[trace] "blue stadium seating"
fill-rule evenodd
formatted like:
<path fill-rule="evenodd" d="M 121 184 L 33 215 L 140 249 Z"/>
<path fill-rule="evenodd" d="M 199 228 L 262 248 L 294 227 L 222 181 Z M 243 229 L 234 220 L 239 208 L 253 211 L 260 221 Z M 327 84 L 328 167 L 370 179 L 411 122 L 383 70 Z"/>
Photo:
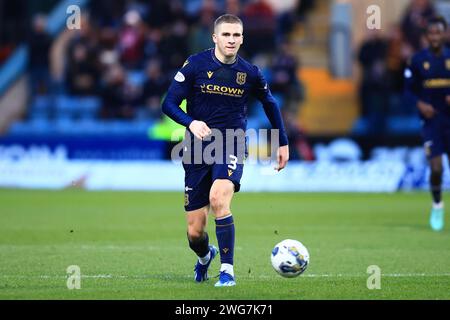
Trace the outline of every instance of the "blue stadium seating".
<path fill-rule="evenodd" d="M 15 122 L 10 128 L 8 136 L 35 136 L 58 135 L 65 136 L 70 135 L 82 137 L 83 136 L 107 136 L 111 135 L 132 136 L 146 136 L 149 129 L 156 123 L 152 120 L 147 120 L 131 121 L 125 120 L 103 121 L 91 119 L 86 119 L 76 120 L 69 118 L 59 118 L 54 120 L 50 120 L 46 118 L 34 118 L 27 121 Z"/>
<path fill-rule="evenodd" d="M 127 79 L 129 83 L 135 86 L 137 86 L 139 87 L 143 85 L 146 79 L 146 73 L 143 71 L 129 71 L 127 75 Z"/>
<path fill-rule="evenodd" d="M 57 119 L 95 119 L 98 113 L 101 106 L 101 102 L 99 98 L 95 97 L 76 97 L 64 95 L 60 95 L 55 99 L 56 115 L 55 113 Z"/>
<path fill-rule="evenodd" d="M 386 125 L 388 133 L 395 135 L 408 134 L 419 134 L 421 129 L 421 125 L 419 117 L 415 115 L 409 116 L 394 116 L 387 118 L 387 123 Z"/>
<path fill-rule="evenodd" d="M 28 121 L 22 121 L 13 123 L 10 128 L 9 133 L 10 136 L 15 135 L 23 136 L 24 135 L 29 136 L 33 135 L 46 134 L 54 134 L 53 128 L 50 123 L 48 119 L 44 118 L 36 118 Z"/>
<path fill-rule="evenodd" d="M 36 96 L 33 100 L 30 107 L 29 117 L 33 119 L 36 118 L 49 118 L 51 114 L 51 98 L 48 96 Z"/>
<path fill-rule="evenodd" d="M 368 132 L 369 125 L 367 119 L 363 117 L 360 117 L 354 122 L 352 130 L 352 134 L 358 135 L 362 135 L 360 136 L 367 134 Z"/>
<path fill-rule="evenodd" d="M 386 122 L 385 133 L 392 135 L 416 135 L 420 133 L 421 127 L 420 120 L 417 115 L 413 114 L 414 115 L 391 116 L 386 118 Z M 369 131 L 370 126 L 368 120 L 362 117 L 355 121 L 352 131 L 352 134 L 359 135 L 366 135 Z"/>

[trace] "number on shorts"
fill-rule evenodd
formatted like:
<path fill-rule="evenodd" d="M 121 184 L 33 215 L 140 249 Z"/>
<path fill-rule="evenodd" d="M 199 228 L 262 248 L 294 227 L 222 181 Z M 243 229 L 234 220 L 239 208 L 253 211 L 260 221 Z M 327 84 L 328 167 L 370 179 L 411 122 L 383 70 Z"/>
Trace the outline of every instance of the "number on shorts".
<path fill-rule="evenodd" d="M 230 165 L 229 163 L 228 168 L 232 170 L 236 170 L 237 168 L 237 164 L 238 158 L 236 156 L 232 155 L 230 155 Z"/>

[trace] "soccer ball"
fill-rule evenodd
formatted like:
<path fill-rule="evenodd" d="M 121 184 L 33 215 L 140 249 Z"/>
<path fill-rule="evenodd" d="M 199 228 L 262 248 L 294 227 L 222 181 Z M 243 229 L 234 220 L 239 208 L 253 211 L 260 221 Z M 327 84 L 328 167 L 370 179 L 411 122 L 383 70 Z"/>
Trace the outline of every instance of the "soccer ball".
<path fill-rule="evenodd" d="M 275 246 L 272 251 L 271 258 L 271 262 L 274 269 L 282 276 L 287 278 L 291 278 L 296 277 L 303 273 L 306 269 L 309 263 L 309 253 L 307 249 L 301 242 L 295 240 L 287 239 L 282 241 Z"/>

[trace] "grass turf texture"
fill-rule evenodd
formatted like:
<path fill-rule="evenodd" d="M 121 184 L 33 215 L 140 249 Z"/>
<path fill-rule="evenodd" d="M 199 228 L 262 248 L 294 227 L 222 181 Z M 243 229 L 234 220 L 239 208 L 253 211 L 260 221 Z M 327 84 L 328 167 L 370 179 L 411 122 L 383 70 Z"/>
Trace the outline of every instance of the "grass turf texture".
<path fill-rule="evenodd" d="M 430 201 L 427 193 L 397 194 L 325 194 L 261 193 L 236 195 L 233 205 L 236 228 L 235 271 L 237 278 L 237 288 L 214 288 L 215 278 L 199 285 L 193 282 L 194 255 L 188 248 L 181 193 L 95 192 L 70 190 L 56 192 L 40 191 L 0 190 L 0 299 L 289 299 L 450 299 L 450 223 L 447 213 L 446 229 L 441 233 L 432 232 L 428 225 Z M 283 279 L 272 269 L 269 257 L 275 243 L 287 238 L 297 239 L 304 243 L 310 251 L 310 265 L 304 275 L 293 279 Z M 382 273 L 381 290 L 368 290 L 366 285 L 368 265 L 379 265 Z M 68 290 L 66 269 L 70 265 L 80 265 L 82 275 L 81 290 Z M 210 217 L 209 230 L 211 242 L 216 244 L 214 221 Z M 212 263 L 210 277 L 218 274 L 219 258 Z"/>

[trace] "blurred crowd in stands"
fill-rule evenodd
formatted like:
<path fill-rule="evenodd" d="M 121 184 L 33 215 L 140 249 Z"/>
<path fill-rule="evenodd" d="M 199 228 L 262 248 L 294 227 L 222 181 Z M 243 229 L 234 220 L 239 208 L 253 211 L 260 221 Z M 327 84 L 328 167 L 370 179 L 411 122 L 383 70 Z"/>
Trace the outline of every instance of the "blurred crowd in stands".
<path fill-rule="evenodd" d="M 252 61 L 261 68 L 285 114 L 294 115 L 304 97 L 303 85 L 297 77 L 300 64 L 289 35 L 315 5 L 315 0 L 145 0 L 92 0 L 83 11 L 81 30 L 65 30 L 55 36 L 47 32 L 47 16 L 35 12 L 50 12 L 61 0 L 42 0 L 38 2 L 22 0 L 0 2 L 0 65 L 20 43 L 27 43 L 29 48 L 29 78 L 31 98 L 55 96 L 78 97 L 96 97 L 100 104 L 96 117 L 102 119 L 157 119 L 161 116 L 160 103 L 173 76 L 189 55 L 214 46 L 211 39 L 213 21 L 220 15 L 226 12 L 239 15 L 244 21 L 245 40 L 240 55 Z M 403 75 L 406 64 L 413 54 L 425 46 L 424 32 L 427 19 L 437 13 L 432 0 L 412 0 L 399 22 L 382 31 L 370 31 L 356 54 L 356 58 L 361 67 L 362 75 L 359 91 L 361 110 L 370 134 L 379 134 L 385 132 L 386 118 L 395 116 L 406 117 L 415 115 L 416 110 L 403 94 Z M 298 130 L 292 122 L 292 131 Z"/>
<path fill-rule="evenodd" d="M 428 0 L 412 0 L 398 24 L 392 25 L 389 31 L 384 33 L 376 30 L 370 31 L 360 48 L 357 57 L 362 69 L 362 79 L 359 92 L 360 102 L 362 109 L 362 116 L 367 120 L 370 134 L 381 134 L 385 132 L 386 118 L 394 116 L 413 116 L 417 113 L 415 107 L 404 94 L 404 70 L 413 54 L 427 46 L 425 31 L 427 19 L 436 15 L 437 13 L 432 1 Z M 450 33 L 448 38 L 450 43 Z"/>
<path fill-rule="evenodd" d="M 21 0 L 16 1 L 4 1 L 0 2 L 0 64 L 1 66 L 12 53 L 19 43 L 25 41 L 26 28 L 24 16 L 24 12 L 26 12 L 25 5 L 25 1 Z"/>
<path fill-rule="evenodd" d="M 46 32 L 46 15 L 34 14 L 27 40 L 30 51 L 29 72 L 32 97 L 49 95 L 88 96 L 99 96 L 102 104 L 98 115 L 102 119 L 115 119 L 158 118 L 162 116 L 160 109 L 160 103 L 173 76 L 190 54 L 213 47 L 211 36 L 214 20 L 223 13 L 231 13 L 241 16 L 245 26 L 245 42 L 239 55 L 259 64 L 271 85 L 273 93 L 279 96 L 280 100 L 287 110 L 297 108 L 302 98 L 302 87 L 297 76 L 299 61 L 292 51 L 289 35 L 295 26 L 312 6 L 314 0 L 291 1 L 291 7 L 281 8 L 278 1 L 259 0 L 117 0 L 97 0 L 89 2 L 88 11 L 83 11 L 81 30 L 65 30 L 54 38 Z"/>

